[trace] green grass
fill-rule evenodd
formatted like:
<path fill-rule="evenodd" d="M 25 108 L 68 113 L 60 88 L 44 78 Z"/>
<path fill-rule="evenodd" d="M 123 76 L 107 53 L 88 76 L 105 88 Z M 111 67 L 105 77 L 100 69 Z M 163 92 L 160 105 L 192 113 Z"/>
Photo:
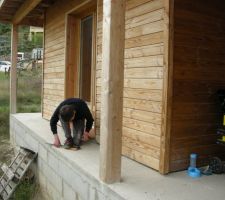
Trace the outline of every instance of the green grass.
<path fill-rule="evenodd" d="M 23 113 L 30 112 L 40 112 L 41 110 L 41 106 L 40 108 L 41 102 L 41 73 L 40 69 L 39 69 L 32 71 L 33 70 L 26 71 L 22 71 L 19 76 L 18 78 L 18 82 L 17 101 L 17 112 Z"/>
<path fill-rule="evenodd" d="M 34 196 L 34 194 L 37 189 L 37 184 L 36 186 L 35 182 L 27 180 L 23 180 L 17 188 L 14 194 L 13 198 L 16 200 L 29 200 L 33 198 Z"/>
<path fill-rule="evenodd" d="M 4 138 L 8 138 L 9 136 L 9 79 L 4 73 L 0 73 L 0 139 Z"/>
<path fill-rule="evenodd" d="M 21 113 L 40 112 L 41 110 L 41 69 L 36 69 L 38 70 L 33 70 L 23 71 L 18 75 L 17 80 L 17 112 Z M 4 74 L 0 72 L 0 153 L 0 164 L 5 162 L 9 164 L 9 159 L 13 156 L 13 152 L 9 142 L 9 85 L 10 81 L 9 76 Z M 32 198 L 35 191 L 36 185 L 34 181 L 32 182 L 23 180 L 15 192 L 12 199 L 19 200 L 28 200 Z"/>

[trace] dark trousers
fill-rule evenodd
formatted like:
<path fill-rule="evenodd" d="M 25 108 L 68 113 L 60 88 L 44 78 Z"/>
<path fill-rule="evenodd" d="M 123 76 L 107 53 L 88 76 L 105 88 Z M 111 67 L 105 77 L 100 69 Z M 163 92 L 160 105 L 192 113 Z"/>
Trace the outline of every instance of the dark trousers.
<path fill-rule="evenodd" d="M 75 146 L 80 146 L 83 133 L 84 133 L 84 120 L 75 120 L 77 121 L 73 121 L 73 126 L 72 130 L 73 138 L 73 142 Z M 64 122 L 64 121 L 60 119 L 65 135 L 66 138 L 71 138 L 72 136 L 71 134 L 71 130 L 69 122 Z"/>

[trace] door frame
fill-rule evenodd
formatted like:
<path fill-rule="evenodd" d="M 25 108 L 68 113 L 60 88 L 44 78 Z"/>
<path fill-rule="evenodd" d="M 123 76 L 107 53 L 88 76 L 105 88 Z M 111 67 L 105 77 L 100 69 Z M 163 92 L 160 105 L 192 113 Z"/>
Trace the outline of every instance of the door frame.
<path fill-rule="evenodd" d="M 97 46 L 96 42 L 97 32 L 97 1 L 91 1 L 89 0 L 84 2 L 75 8 L 66 13 L 65 18 L 66 23 L 65 26 L 65 39 L 66 43 L 65 48 L 65 79 L 64 98 L 70 98 L 75 97 L 79 98 L 80 94 L 79 87 L 80 89 L 80 41 L 81 21 L 84 17 L 92 15 L 93 17 L 92 40 L 92 58 L 91 81 L 91 95 L 90 102 L 86 102 L 95 117 L 95 92 L 96 88 L 95 84 L 96 70 L 96 50 Z"/>

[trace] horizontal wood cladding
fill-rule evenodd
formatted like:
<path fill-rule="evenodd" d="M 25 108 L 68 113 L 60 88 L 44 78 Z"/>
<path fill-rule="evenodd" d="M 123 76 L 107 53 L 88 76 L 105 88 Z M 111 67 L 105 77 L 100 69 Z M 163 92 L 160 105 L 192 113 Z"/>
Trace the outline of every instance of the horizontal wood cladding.
<path fill-rule="evenodd" d="M 162 98 L 163 76 L 164 64 L 163 60 L 164 48 L 163 41 L 164 22 L 163 17 L 164 15 L 163 0 L 127 0 L 126 3 L 125 38 L 125 56 L 124 65 L 125 69 L 124 74 L 124 98 L 123 121 L 123 155 L 128 156 L 128 157 L 157 170 L 159 169 L 160 149 L 160 142 L 162 119 Z M 101 83 L 102 55 L 102 25 L 103 11 L 102 0 L 98 0 L 97 33 L 97 54 L 96 77 L 96 118 L 95 123 L 97 134 L 100 134 Z"/>
<path fill-rule="evenodd" d="M 189 162 L 189 154 L 195 152 L 199 155 L 198 164 L 205 164 L 208 157 L 213 155 L 224 156 L 223 151 L 220 146 L 216 145 L 216 130 L 222 123 L 222 117 L 221 112 L 216 94 L 217 89 L 225 89 L 225 11 L 225 4 L 223 0 L 208 1 L 200 0 L 196 1 L 182 0 L 175 0 L 174 11 L 174 42 L 173 101 L 172 111 L 173 111 L 171 138 L 170 172 L 188 168 Z"/>
<path fill-rule="evenodd" d="M 51 116 L 56 107 L 64 98 L 64 94 L 65 62 L 65 47 L 66 43 L 65 36 L 66 25 L 65 16 L 66 12 L 77 6 L 84 1 L 81 0 L 66 0 L 62 3 L 61 1 L 56 2 L 53 6 L 49 7 L 46 12 L 45 31 L 44 66 L 43 74 L 44 78 L 43 85 L 43 117 L 49 120 Z"/>

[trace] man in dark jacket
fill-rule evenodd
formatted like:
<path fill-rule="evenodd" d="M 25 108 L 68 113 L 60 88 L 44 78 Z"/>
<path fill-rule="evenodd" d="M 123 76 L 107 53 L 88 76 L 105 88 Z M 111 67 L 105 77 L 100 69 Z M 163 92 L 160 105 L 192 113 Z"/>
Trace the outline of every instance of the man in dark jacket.
<path fill-rule="evenodd" d="M 50 123 L 51 130 L 54 135 L 54 146 L 59 147 L 61 144 L 57 131 L 57 122 L 60 120 L 61 123 L 65 134 L 66 140 L 64 144 L 64 148 L 68 149 L 74 146 L 78 149 L 80 148 L 81 140 L 86 141 L 89 139 L 89 132 L 91 129 L 94 121 L 91 113 L 86 103 L 81 99 L 75 98 L 71 98 L 65 100 L 61 103 L 59 105 L 56 109 L 51 118 Z M 73 138 L 71 133 L 71 132 L 73 133 Z M 85 119 L 86 121 L 86 127 L 85 124 Z"/>

